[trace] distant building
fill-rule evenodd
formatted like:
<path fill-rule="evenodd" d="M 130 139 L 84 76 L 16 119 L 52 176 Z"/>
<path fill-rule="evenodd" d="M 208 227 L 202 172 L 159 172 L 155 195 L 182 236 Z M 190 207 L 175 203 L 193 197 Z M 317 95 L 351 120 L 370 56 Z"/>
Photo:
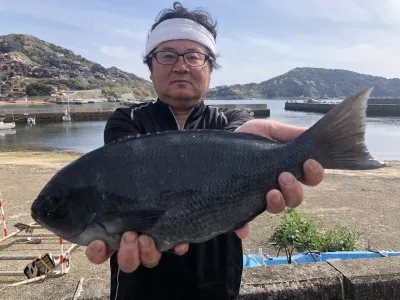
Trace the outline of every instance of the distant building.
<path fill-rule="evenodd" d="M 14 86 L 12 89 L 12 93 L 15 94 L 25 94 L 25 88 L 21 86 Z"/>

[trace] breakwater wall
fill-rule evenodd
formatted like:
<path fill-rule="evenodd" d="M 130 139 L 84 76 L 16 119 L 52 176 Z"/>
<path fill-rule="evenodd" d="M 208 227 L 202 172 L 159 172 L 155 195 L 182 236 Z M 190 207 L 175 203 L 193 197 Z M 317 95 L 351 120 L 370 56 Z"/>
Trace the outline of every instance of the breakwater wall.
<path fill-rule="evenodd" d="M 256 118 L 263 118 L 270 117 L 270 109 L 260 109 L 258 110 L 253 110 L 254 116 Z"/>
<path fill-rule="evenodd" d="M 285 102 L 285 110 L 296 111 L 312 112 L 317 113 L 326 113 L 336 105 L 331 103 L 307 103 Z M 367 116 L 377 116 L 384 117 L 386 116 L 391 117 L 396 116 L 400 116 L 400 102 L 397 104 L 368 104 L 367 111 Z"/>
<path fill-rule="evenodd" d="M 395 104 L 400 105 L 400 98 L 380 98 L 372 97 L 368 99 L 368 104 Z"/>
<path fill-rule="evenodd" d="M 36 122 L 37 124 L 44 123 L 58 122 L 62 122 L 62 118 L 64 114 L 64 110 L 50 111 L 41 110 L 35 111 L 29 111 L 29 115 L 25 115 L 25 110 L 15 110 L 15 108 L 12 112 L 8 111 L 4 114 L 0 115 L 1 118 L 4 118 L 4 122 L 10 122 L 14 121 L 21 124 L 27 122 L 28 117 L 35 117 Z M 103 121 L 107 120 L 114 110 L 85 110 L 81 111 L 77 110 L 71 110 L 70 113 L 72 121 Z M 252 105 L 240 106 L 242 105 L 220 105 L 220 107 L 227 107 L 235 109 L 240 109 L 244 110 L 248 109 L 254 113 L 254 117 L 259 118 L 265 118 L 270 116 L 270 110 L 263 105 L 259 107 Z"/>
<path fill-rule="evenodd" d="M 10 112 L 3 115 L 4 119 L 4 122 L 12 122 L 13 120 L 17 123 L 26 123 L 28 117 L 34 117 L 36 121 L 36 124 L 45 123 L 58 122 L 62 122 L 62 118 L 65 112 L 30 112 L 29 116 L 25 116 L 23 112 L 19 112 L 14 110 L 13 114 Z M 86 111 L 78 112 L 80 111 L 70 112 L 72 121 L 106 121 L 113 112 L 113 110 L 109 111 Z"/>

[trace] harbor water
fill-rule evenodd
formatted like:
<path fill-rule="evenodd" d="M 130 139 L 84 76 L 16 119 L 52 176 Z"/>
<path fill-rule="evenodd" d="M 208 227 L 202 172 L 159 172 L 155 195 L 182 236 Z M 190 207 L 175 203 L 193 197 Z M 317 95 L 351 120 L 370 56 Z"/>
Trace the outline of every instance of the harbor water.
<path fill-rule="evenodd" d="M 0 148 L 5 149 L 50 149 L 56 151 L 72 151 L 86 153 L 103 145 L 103 132 L 106 122 L 100 121 L 61 122 L 33 125 L 17 124 L 16 129 L 0 130 Z M 381 160 L 400 160 L 400 118 L 392 117 L 367 117 L 366 144 L 373 156 Z M 206 100 L 206 104 L 218 105 L 223 104 L 239 103 L 260 104 L 266 103 L 271 112 L 268 119 L 288 124 L 309 127 L 322 117 L 322 114 L 302 112 L 286 111 L 284 108 L 285 100 L 247 100 L 238 102 L 238 100 Z M 19 109 L 25 109 L 27 113 L 40 110 L 62 110 L 66 107 L 60 104 L 48 105 L 28 105 L 21 107 L 20 105 L 0 107 L 0 113 L 7 111 Z M 75 109 L 84 110 L 106 110 L 115 109 L 121 106 L 117 103 L 97 103 L 72 106 L 71 111 Z"/>

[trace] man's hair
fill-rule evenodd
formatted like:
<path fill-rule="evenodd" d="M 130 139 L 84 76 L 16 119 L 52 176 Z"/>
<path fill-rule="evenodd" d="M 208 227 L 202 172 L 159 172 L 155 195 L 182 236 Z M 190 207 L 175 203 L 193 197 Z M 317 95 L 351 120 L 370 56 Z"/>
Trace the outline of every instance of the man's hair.
<path fill-rule="evenodd" d="M 179 2 L 175 1 L 173 4 L 173 9 L 163 9 L 156 18 L 156 22 L 152 26 L 150 31 L 152 31 L 157 25 L 166 20 L 176 18 L 186 18 L 196 22 L 200 24 L 206 28 L 210 32 L 216 41 L 217 33 L 216 29 L 217 21 L 214 22 L 210 14 L 203 10 L 197 9 L 190 11 L 186 8 Z M 217 63 L 215 55 L 208 50 L 210 58 L 209 62 L 211 71 L 220 67 Z M 152 70 L 152 60 L 151 55 L 154 51 L 154 48 L 144 59 L 144 63 L 148 65 L 151 72 Z"/>

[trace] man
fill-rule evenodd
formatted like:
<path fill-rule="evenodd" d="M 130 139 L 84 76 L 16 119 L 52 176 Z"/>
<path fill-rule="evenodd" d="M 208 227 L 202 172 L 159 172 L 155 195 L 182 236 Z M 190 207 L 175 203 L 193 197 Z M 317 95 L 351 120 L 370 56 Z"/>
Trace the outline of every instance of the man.
<path fill-rule="evenodd" d="M 253 120 L 251 116 L 244 112 L 233 110 L 223 110 L 205 105 L 203 99 L 209 87 L 211 72 L 217 67 L 215 42 L 216 36 L 215 25 L 209 15 L 200 11 L 190 12 L 180 4 L 175 2 L 172 9 L 163 11 L 148 36 L 144 60 L 151 72 L 150 78 L 158 95 L 157 102 L 117 109 L 107 122 L 104 134 L 105 144 L 126 135 L 151 133 L 170 130 L 215 129 L 250 132 L 266 136 L 284 142 L 288 142 L 305 130 L 265 120 Z M 169 252 L 159 253 L 150 237 L 130 232 L 124 233 L 118 253 L 109 253 L 102 241 L 94 241 L 87 248 L 86 254 L 92 263 L 104 263 L 110 256 L 111 276 L 111 288 L 110 299 L 234 299 L 239 293 L 242 270 L 242 246 L 241 239 L 247 236 L 249 228 L 247 225 L 237 231 L 221 235 L 205 243 L 178 246 Z M 273 190 L 266 195 L 268 213 L 281 213 L 286 206 L 295 207 L 302 202 L 302 190 L 300 185 L 291 174 L 285 173 L 280 176 L 281 191 Z M 304 167 L 306 175 L 302 183 L 316 186 L 323 178 L 323 169 L 316 161 L 307 161 Z"/>

